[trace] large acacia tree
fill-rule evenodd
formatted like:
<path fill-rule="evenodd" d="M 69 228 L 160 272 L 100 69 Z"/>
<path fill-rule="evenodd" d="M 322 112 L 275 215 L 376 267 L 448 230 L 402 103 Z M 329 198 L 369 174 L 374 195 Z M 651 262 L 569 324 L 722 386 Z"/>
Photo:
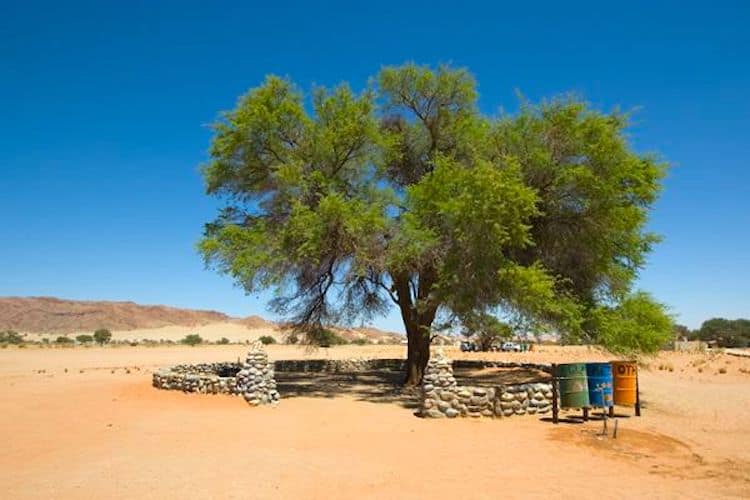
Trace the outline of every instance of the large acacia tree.
<path fill-rule="evenodd" d="M 200 248 L 208 264 L 231 276 L 248 292 L 271 288 L 276 292 L 271 307 L 313 338 L 328 324 L 368 319 L 395 306 L 401 314 L 408 339 L 406 384 L 418 384 L 429 357 L 430 332 L 437 317 L 449 321 L 499 311 L 547 326 L 569 338 L 596 341 L 607 322 L 599 319 L 623 300 L 656 237 L 644 231 L 648 210 L 659 190 L 663 167 L 651 157 L 634 154 L 624 137 L 626 118 L 621 113 L 603 114 L 570 97 L 535 106 L 525 104 L 516 116 L 487 117 L 478 112 L 476 85 L 468 71 L 448 67 L 430 68 L 407 65 L 384 68 L 367 91 L 357 94 L 347 86 L 314 89 L 310 103 L 290 81 L 273 76 L 247 94 L 215 124 L 210 162 L 203 168 L 208 192 L 226 201 L 216 220 L 208 224 Z"/>

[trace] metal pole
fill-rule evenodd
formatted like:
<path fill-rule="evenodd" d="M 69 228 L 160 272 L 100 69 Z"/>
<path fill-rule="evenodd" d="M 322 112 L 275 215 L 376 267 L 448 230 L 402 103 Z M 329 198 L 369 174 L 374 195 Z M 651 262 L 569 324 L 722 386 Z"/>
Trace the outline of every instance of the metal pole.
<path fill-rule="evenodd" d="M 552 415 L 554 424 L 558 424 L 559 418 L 558 394 L 557 375 L 557 365 L 553 363 L 551 366 L 552 372 L 552 393 L 553 397 L 552 406 Z"/>
<path fill-rule="evenodd" d="M 639 381 L 639 375 L 637 367 L 637 363 L 636 366 L 636 396 L 635 411 L 635 415 L 639 417 L 641 416 L 641 406 L 640 402 Z"/>

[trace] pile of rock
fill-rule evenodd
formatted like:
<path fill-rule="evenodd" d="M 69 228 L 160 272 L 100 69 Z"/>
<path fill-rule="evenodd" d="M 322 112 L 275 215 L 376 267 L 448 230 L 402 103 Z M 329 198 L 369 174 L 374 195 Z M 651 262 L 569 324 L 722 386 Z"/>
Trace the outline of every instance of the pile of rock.
<path fill-rule="evenodd" d="M 429 418 L 455 417 L 459 415 L 458 409 L 454 407 L 455 394 L 457 385 L 453 372 L 451 359 L 446 358 L 442 351 L 438 350 L 429 360 L 424 373 L 421 390 L 422 396 L 422 402 L 420 410 L 421 415 Z"/>
<path fill-rule="evenodd" d="M 255 406 L 263 404 L 276 404 L 279 400 L 279 394 L 277 390 L 274 374 L 274 367 L 268 360 L 268 356 L 263 350 L 260 343 L 258 341 L 248 353 L 247 357 L 242 369 L 237 374 L 237 389 L 248 403 Z"/>

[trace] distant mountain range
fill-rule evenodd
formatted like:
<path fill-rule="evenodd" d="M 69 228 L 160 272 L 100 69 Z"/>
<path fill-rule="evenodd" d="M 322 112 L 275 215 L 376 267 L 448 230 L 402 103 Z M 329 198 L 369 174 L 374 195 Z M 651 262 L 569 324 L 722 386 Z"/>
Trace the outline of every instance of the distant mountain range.
<path fill-rule="evenodd" d="M 99 328 L 105 328 L 115 331 L 125 331 L 176 326 L 194 327 L 216 323 L 229 323 L 240 324 L 251 330 L 259 329 L 280 328 L 278 324 L 255 315 L 242 318 L 234 318 L 220 312 L 208 310 L 183 309 L 159 305 L 142 305 L 131 302 L 66 300 L 52 297 L 0 297 L 0 331 L 10 329 L 24 333 L 43 334 L 66 334 L 78 332 L 91 332 Z M 370 327 L 351 328 L 342 327 L 333 329 L 339 334 L 351 341 L 358 338 L 364 338 L 372 341 L 399 340 L 403 336 L 393 332 L 386 332 Z"/>

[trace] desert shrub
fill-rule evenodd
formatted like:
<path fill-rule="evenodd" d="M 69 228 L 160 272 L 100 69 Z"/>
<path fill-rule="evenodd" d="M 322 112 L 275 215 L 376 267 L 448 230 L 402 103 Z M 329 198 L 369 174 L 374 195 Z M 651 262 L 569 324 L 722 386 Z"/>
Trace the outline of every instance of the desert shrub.
<path fill-rule="evenodd" d="M 313 344 L 323 347 L 327 347 L 333 345 L 344 345 L 349 343 L 346 339 L 340 336 L 333 331 L 325 328 L 321 328 L 308 332 L 308 339 L 312 345 Z"/>
<path fill-rule="evenodd" d="M 194 346 L 202 343 L 203 341 L 202 337 L 198 334 L 189 334 L 180 341 L 183 344 Z"/>
<path fill-rule="evenodd" d="M 63 336 L 58 336 L 56 340 L 54 341 L 58 344 L 70 344 L 74 342 L 73 339 Z"/>
<path fill-rule="evenodd" d="M 351 344 L 360 345 L 367 345 L 371 343 L 368 339 L 364 338 L 358 338 L 351 341 Z"/>
<path fill-rule="evenodd" d="M 274 337 L 268 335 L 264 335 L 259 338 L 260 342 L 264 345 L 276 344 L 276 341 Z"/>
<path fill-rule="evenodd" d="M 221 345 L 226 345 L 230 343 L 229 339 L 225 337 L 222 337 L 217 343 Z"/>
<path fill-rule="evenodd" d="M 296 334 L 292 332 L 286 336 L 286 342 L 289 344 L 296 344 L 299 342 L 299 338 Z"/>
<path fill-rule="evenodd" d="M 718 373 L 722 374 L 726 374 L 727 373 L 727 369 L 725 367 L 721 367 L 720 369 L 719 367 Z"/>
<path fill-rule="evenodd" d="M 24 341 L 23 336 L 17 332 L 13 330 L 7 330 L 0 333 L 0 343 L 15 344 L 22 344 Z"/>
<path fill-rule="evenodd" d="M 76 336 L 76 339 L 79 343 L 84 344 L 90 343 L 94 341 L 94 339 L 92 335 L 83 334 L 81 335 Z"/>
<path fill-rule="evenodd" d="M 96 330 L 93 335 L 93 339 L 99 344 L 102 345 L 111 341 L 112 336 L 111 332 L 107 329 L 102 328 Z"/>

